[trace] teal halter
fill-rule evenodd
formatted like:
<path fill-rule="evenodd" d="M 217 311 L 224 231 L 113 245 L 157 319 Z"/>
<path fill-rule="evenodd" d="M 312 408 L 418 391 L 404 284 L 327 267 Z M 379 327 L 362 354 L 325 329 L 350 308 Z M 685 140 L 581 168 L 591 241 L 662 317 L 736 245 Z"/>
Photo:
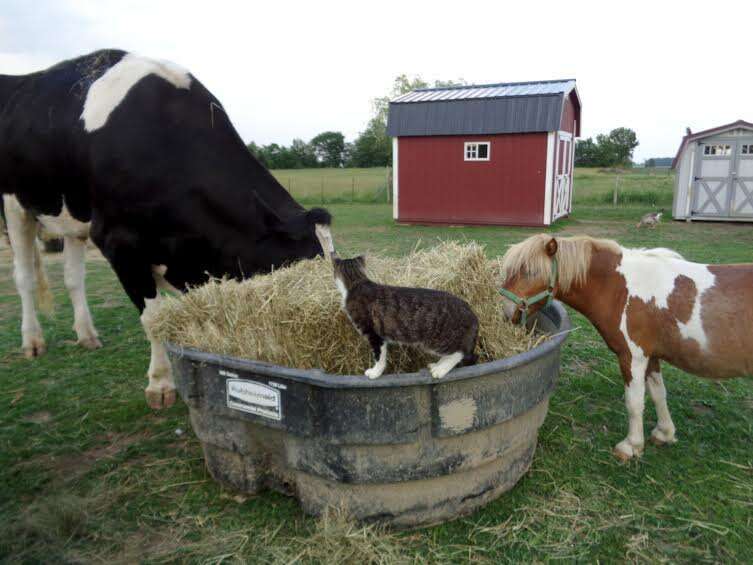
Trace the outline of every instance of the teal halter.
<path fill-rule="evenodd" d="M 557 282 L 558 272 L 558 264 L 556 258 L 552 257 L 552 266 L 548 288 L 530 297 L 520 297 L 511 291 L 504 288 L 499 290 L 501 295 L 509 299 L 517 305 L 517 310 L 521 311 L 521 323 L 524 327 L 527 321 L 528 313 L 530 307 L 546 298 L 546 306 L 550 305 L 554 297 L 554 289 Z"/>

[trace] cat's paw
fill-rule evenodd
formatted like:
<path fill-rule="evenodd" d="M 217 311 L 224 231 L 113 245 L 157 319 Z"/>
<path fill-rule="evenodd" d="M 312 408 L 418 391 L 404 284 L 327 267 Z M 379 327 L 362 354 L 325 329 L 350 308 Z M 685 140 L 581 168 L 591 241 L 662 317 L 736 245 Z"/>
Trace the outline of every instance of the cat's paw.
<path fill-rule="evenodd" d="M 381 370 L 377 367 L 374 367 L 367 369 L 364 374 L 370 379 L 373 380 L 379 378 L 382 374 L 383 371 Z"/>
<path fill-rule="evenodd" d="M 442 378 L 449 372 L 449 368 L 439 363 L 434 364 L 429 364 L 428 366 L 433 378 L 438 379 Z"/>

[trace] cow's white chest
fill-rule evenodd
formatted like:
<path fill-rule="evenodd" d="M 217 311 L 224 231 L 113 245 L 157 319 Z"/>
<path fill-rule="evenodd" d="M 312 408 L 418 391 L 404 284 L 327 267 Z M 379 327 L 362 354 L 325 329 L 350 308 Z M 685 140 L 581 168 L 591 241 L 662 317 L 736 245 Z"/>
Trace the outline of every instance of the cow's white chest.
<path fill-rule="evenodd" d="M 703 327 L 702 312 L 702 297 L 705 291 L 713 287 L 715 282 L 715 275 L 709 270 L 707 265 L 685 261 L 671 251 L 665 250 L 639 250 L 623 249 L 623 256 L 617 270 L 625 279 L 629 298 L 634 297 L 648 303 L 654 300 L 658 308 L 668 309 L 668 298 L 674 290 L 677 277 L 685 276 L 694 282 L 696 293 L 690 319 L 686 322 L 676 321 L 681 335 L 686 339 L 694 339 L 704 351 L 708 345 L 708 339 Z M 629 344 L 631 342 L 627 333 L 626 312 L 622 312 L 621 329 Z"/>
<path fill-rule="evenodd" d="M 109 69 L 89 87 L 81 116 L 86 132 L 92 132 L 104 126 L 109 116 L 120 104 L 133 86 L 145 77 L 152 74 L 158 76 L 172 84 L 177 88 L 188 89 L 191 83 L 191 77 L 187 71 L 174 63 L 150 59 L 129 53 Z"/>

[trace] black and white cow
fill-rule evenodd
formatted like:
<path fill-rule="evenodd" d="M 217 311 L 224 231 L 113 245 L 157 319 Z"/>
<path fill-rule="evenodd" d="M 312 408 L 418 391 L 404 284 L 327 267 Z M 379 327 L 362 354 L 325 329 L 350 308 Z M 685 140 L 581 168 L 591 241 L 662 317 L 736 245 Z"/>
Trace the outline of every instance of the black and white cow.
<path fill-rule="evenodd" d="M 150 337 L 147 323 L 160 298 L 157 288 L 178 288 L 203 282 L 210 276 L 248 277 L 295 260 L 323 253 L 315 231 L 329 232 L 330 216 L 324 209 L 304 210 L 249 152 L 218 101 L 195 77 L 177 65 L 116 50 L 104 50 L 63 62 L 41 72 L 20 76 L 0 76 L 0 190 L 14 199 L 26 217 L 16 229 L 9 213 L 8 224 L 16 260 L 16 278 L 25 308 L 34 286 L 29 236 L 23 227 L 35 218 L 68 218 L 88 228 L 91 238 L 111 264 L 128 296 L 138 309 L 152 347 L 146 395 L 150 407 L 171 406 L 175 398 L 172 376 L 164 346 Z"/>

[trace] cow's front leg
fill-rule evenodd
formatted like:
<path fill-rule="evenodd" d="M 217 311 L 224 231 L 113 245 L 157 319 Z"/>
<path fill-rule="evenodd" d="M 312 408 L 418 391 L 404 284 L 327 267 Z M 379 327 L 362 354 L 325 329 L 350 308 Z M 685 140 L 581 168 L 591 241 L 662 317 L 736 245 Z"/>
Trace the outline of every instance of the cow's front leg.
<path fill-rule="evenodd" d="M 139 248 L 131 232 L 114 229 L 107 230 L 97 222 L 92 222 L 92 238 L 108 259 L 128 296 L 140 312 L 140 319 L 151 348 L 150 362 L 147 374 L 148 382 L 145 392 L 147 403 L 153 409 L 167 408 L 175 403 L 175 388 L 171 368 L 164 345 L 153 337 L 150 330 L 150 323 L 159 305 L 161 298 L 158 293 L 156 279 L 157 273 L 153 273 L 152 265 L 144 261 L 145 251 Z"/>
<path fill-rule="evenodd" d="M 629 424 L 628 436 L 614 447 L 614 455 L 621 460 L 626 461 L 634 457 L 638 457 L 642 454 L 644 446 L 643 415 L 645 400 L 645 377 L 648 364 L 648 357 L 639 352 L 632 354 L 627 354 L 620 356 L 620 366 L 625 382 L 625 402 L 628 414 Z"/>
<path fill-rule="evenodd" d="M 7 228 L 13 254 L 14 272 L 14 280 L 21 300 L 22 310 L 22 321 L 21 328 L 23 353 L 28 358 L 33 358 L 41 355 L 47 350 L 41 327 L 39 323 L 35 306 L 35 295 L 39 282 L 36 276 L 35 260 L 40 261 L 36 241 L 37 224 L 35 218 L 23 208 L 14 196 L 5 195 L 4 200 Z"/>
<path fill-rule="evenodd" d="M 147 374 L 149 382 L 145 390 L 146 399 L 149 406 L 154 409 L 166 408 L 173 405 L 176 397 L 174 380 L 166 349 L 163 343 L 152 336 L 150 326 L 154 315 L 158 310 L 162 297 L 157 291 L 154 298 L 145 298 L 145 307 L 141 315 L 140 319 L 151 348 L 150 362 Z"/>
<path fill-rule="evenodd" d="M 73 328 L 77 335 L 77 343 L 87 349 L 96 349 L 102 346 L 92 320 L 86 297 L 85 282 L 85 256 L 86 240 L 77 237 L 65 236 L 64 241 L 64 279 L 74 310 L 74 323 Z"/>

